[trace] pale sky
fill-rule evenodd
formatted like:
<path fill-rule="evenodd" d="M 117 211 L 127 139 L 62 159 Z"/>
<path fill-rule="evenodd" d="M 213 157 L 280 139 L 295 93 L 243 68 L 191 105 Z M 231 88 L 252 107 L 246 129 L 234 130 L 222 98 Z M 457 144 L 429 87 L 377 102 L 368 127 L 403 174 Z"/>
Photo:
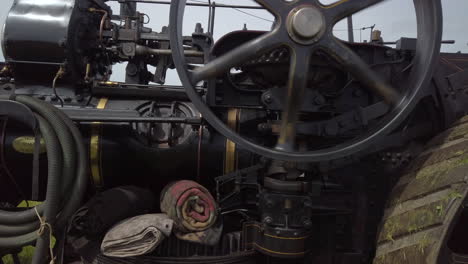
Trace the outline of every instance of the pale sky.
<path fill-rule="evenodd" d="M 360 12 L 353 17 L 355 29 L 366 27 L 376 24 L 376 29 L 381 30 L 384 41 L 394 41 L 402 37 L 416 37 L 416 27 L 414 7 L 412 0 L 388 0 L 383 3 Z M 444 31 L 443 38 L 447 40 L 457 40 L 455 45 L 443 45 L 442 51 L 468 53 L 468 19 L 466 15 L 468 4 L 468 0 L 442 0 L 444 17 Z M 272 23 L 256 17 L 245 14 L 233 9 L 217 8 L 216 13 L 216 21 L 214 34 L 215 40 L 228 32 L 242 29 L 245 23 L 248 29 L 255 30 L 269 30 Z M 161 27 L 168 24 L 169 10 L 169 5 L 139 4 L 138 10 L 149 15 L 152 20 L 148 26 L 159 32 Z M 197 22 L 201 22 L 204 28 L 207 29 L 208 11 L 205 7 L 187 7 L 184 22 L 184 34 L 191 34 Z M 3 24 L 13 0 L 0 0 L 0 24 Z M 341 22 L 336 25 L 335 35 L 340 38 L 347 39 L 346 24 Z M 215 3 L 246 5 L 255 4 L 253 0 L 219 0 Z M 263 10 L 243 10 L 256 16 L 269 20 L 274 19 L 269 13 Z M 117 65 L 114 69 L 113 80 L 122 81 L 124 77 L 124 67 Z M 355 41 L 359 41 L 362 32 L 362 40 L 368 40 L 370 34 L 369 30 L 361 31 L 355 30 Z M 168 82 L 177 84 L 178 80 L 176 73 L 171 71 L 168 75 Z M 118 3 L 110 2 L 116 14 L 118 13 Z M 325 3 L 335 2 L 333 0 L 320 0 Z M 0 62 L 5 59 L 0 51 Z"/>

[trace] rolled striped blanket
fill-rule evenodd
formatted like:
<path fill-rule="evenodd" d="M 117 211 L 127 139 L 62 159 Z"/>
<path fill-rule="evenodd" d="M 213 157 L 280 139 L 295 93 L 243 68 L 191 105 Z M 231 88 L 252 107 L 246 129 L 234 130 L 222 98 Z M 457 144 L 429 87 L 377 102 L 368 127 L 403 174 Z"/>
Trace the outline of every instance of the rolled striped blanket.
<path fill-rule="evenodd" d="M 218 217 L 218 210 L 216 202 L 213 197 L 206 188 L 193 181 L 183 180 L 172 183 L 165 187 L 161 194 L 160 201 L 160 208 L 162 212 L 167 214 L 174 222 L 174 232 L 178 238 L 198 243 L 209 244 L 215 244 L 219 239 L 221 231 L 220 225 L 217 221 Z M 212 227 L 217 223 L 215 228 Z"/>

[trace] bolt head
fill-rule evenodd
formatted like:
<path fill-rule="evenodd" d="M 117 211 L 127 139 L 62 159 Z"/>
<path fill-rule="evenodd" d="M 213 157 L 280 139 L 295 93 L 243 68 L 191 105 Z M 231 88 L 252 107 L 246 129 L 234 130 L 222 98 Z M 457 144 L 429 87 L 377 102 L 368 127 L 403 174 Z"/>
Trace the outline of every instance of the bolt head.
<path fill-rule="evenodd" d="M 303 223 L 305 228 L 311 228 L 312 226 L 312 221 L 308 219 L 306 219 Z"/>
<path fill-rule="evenodd" d="M 273 201 L 269 200 L 267 200 L 266 203 L 267 208 L 273 208 L 274 204 Z"/>
<path fill-rule="evenodd" d="M 264 103 L 267 104 L 271 104 L 273 101 L 272 95 L 268 93 L 269 94 L 264 94 L 263 99 Z"/>
<path fill-rule="evenodd" d="M 269 224 L 271 224 L 273 221 L 274 220 L 270 217 L 268 216 L 264 218 L 264 223 Z"/>

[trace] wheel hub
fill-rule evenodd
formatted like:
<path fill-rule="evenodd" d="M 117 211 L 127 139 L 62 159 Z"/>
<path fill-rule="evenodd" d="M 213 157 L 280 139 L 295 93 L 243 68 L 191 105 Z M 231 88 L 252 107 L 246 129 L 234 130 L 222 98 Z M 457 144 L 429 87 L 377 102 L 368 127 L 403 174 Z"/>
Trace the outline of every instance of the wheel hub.
<path fill-rule="evenodd" d="M 296 42 L 303 44 L 309 44 L 314 42 L 319 39 L 322 34 L 325 30 L 326 26 L 325 20 L 323 14 L 316 8 L 312 6 L 305 6 L 307 7 L 302 7 L 292 10 L 288 17 L 288 32 L 291 38 Z"/>

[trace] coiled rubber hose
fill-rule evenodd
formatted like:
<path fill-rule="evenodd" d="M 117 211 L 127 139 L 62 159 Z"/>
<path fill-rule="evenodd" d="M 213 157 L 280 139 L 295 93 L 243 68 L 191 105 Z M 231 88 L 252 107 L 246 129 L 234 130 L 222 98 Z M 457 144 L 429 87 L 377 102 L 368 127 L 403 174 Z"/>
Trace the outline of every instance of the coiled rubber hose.
<path fill-rule="evenodd" d="M 0 100 L 14 100 L 30 108 L 33 112 L 38 122 L 40 131 L 46 145 L 48 164 L 48 179 L 46 197 L 44 202 L 36 207 L 37 211 L 41 215 L 45 222 L 52 226 L 52 231 L 63 230 L 69 218 L 78 208 L 83 198 L 87 183 L 87 171 L 88 165 L 86 151 L 79 130 L 71 120 L 62 112 L 50 104 L 28 96 L 18 95 L 12 99 L 8 96 L 0 96 Z M 49 239 L 50 231 L 47 226 L 40 235 L 38 231 L 41 224 L 34 208 L 16 212 L 4 211 L 0 210 L 0 248 L 16 248 L 36 243 L 36 248 L 32 263 L 43 263 L 48 259 Z"/>

